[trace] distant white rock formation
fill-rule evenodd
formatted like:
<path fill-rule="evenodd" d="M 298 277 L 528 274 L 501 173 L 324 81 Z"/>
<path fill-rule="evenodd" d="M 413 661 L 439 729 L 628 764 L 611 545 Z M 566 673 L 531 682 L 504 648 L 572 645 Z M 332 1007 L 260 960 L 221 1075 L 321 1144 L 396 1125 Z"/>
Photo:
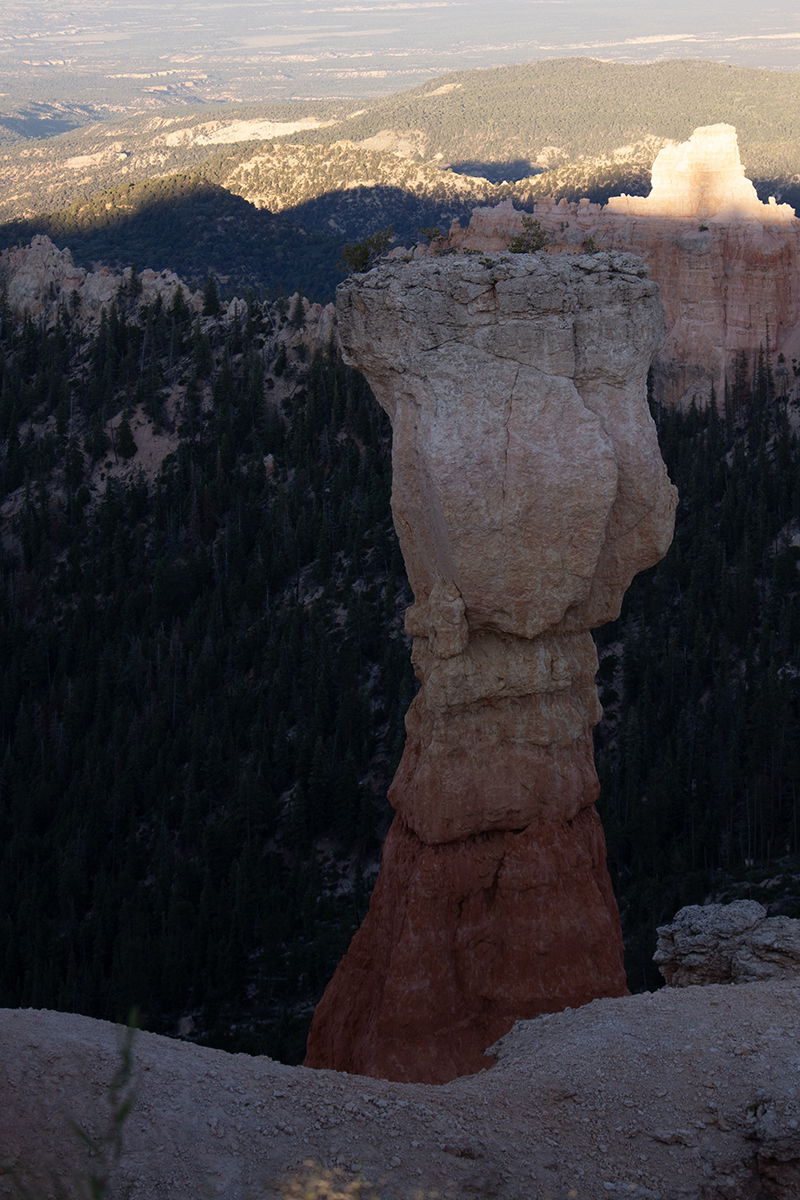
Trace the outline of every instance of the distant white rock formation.
<path fill-rule="evenodd" d="M 654 161 L 651 174 L 651 191 L 647 197 L 620 196 L 609 199 L 605 210 L 611 214 L 679 219 L 684 218 L 724 223 L 755 219 L 763 223 L 790 223 L 795 221 L 794 209 L 788 204 L 777 204 L 773 196 L 766 205 L 760 201 L 753 184 L 746 176 L 739 152 L 736 130 L 732 125 L 722 123 L 697 128 L 685 142 L 663 147 Z"/>

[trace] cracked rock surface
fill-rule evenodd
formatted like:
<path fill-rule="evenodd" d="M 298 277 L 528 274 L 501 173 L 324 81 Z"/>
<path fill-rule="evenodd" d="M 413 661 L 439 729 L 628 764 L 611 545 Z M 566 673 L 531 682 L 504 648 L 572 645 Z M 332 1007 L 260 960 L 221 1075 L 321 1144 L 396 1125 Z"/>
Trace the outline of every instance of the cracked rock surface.
<path fill-rule="evenodd" d="M 347 360 L 362 370 L 393 424 L 393 515 L 415 600 L 405 619 L 421 689 L 406 717 L 407 743 L 389 795 L 396 812 L 370 910 L 316 1012 L 306 1063 L 399 1080 L 441 1082 L 486 1066 L 485 1051 L 515 1020 L 625 991 L 618 915 L 605 864 L 605 842 L 597 815 L 592 728 L 601 715 L 593 680 L 597 662 L 589 630 L 615 617 L 632 576 L 662 557 L 672 537 L 675 502 L 646 403 L 646 373 L 664 330 L 657 292 L 637 259 L 619 254 L 478 256 L 465 254 L 382 266 L 340 286 L 337 302 L 340 337 Z"/>
<path fill-rule="evenodd" d="M 756 901 L 741 900 L 726 904 L 692 905 L 681 909 L 669 924 L 658 928 L 658 941 L 654 960 L 667 983 L 675 987 L 716 983 L 745 983 L 760 980 L 794 978 L 800 977 L 800 919 L 783 916 L 768 917 L 766 909 Z"/>

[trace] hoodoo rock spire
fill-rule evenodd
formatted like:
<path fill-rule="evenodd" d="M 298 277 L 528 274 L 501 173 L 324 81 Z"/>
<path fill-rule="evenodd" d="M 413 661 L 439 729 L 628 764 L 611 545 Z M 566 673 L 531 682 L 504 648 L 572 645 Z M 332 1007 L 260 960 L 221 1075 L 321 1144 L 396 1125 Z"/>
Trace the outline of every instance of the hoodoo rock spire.
<path fill-rule="evenodd" d="M 632 575 L 660 559 L 671 540 L 675 502 L 645 400 L 645 373 L 664 332 L 656 288 L 631 256 L 605 254 L 590 256 L 515 255 L 496 260 L 470 255 L 388 264 L 341 285 L 338 303 L 341 342 L 348 360 L 363 371 L 393 425 L 393 514 L 415 599 L 406 619 L 421 688 L 407 715 L 407 743 L 389 795 L 396 811 L 368 915 L 317 1008 L 309 1040 L 307 1064 L 394 1079 L 439 1082 L 488 1066 L 484 1051 L 517 1020 L 625 992 L 621 937 L 598 813 L 591 729 L 601 715 L 595 689 L 596 654 L 589 630 L 615 617 Z"/>

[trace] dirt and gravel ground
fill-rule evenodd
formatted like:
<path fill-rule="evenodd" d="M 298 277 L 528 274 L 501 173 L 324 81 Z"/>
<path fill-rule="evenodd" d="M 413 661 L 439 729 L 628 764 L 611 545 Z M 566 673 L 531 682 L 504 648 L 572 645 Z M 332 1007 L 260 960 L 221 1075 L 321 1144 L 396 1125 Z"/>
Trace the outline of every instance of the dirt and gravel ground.
<path fill-rule="evenodd" d="M 800 981 L 678 989 L 612 1000 L 518 1024 L 500 1044 L 498 1063 L 491 1070 L 441 1086 L 409 1085 L 280 1065 L 268 1059 L 233 1055 L 141 1032 L 133 1037 L 133 1110 L 124 1118 L 125 1084 L 115 1098 L 109 1083 L 121 1066 L 124 1029 L 80 1016 L 27 1010 L 2 1010 L 0 1019 L 0 1198 L 79 1196 L 89 1174 L 109 1179 L 108 1196 L 145 1200 L 251 1200 L 261 1197 L 427 1200 L 476 1196 L 515 1200 L 590 1200 L 618 1196 L 666 1200 L 732 1200 L 800 1197 Z M 122 1155 L 114 1162 L 114 1112 L 122 1128 Z M 79 1131 L 97 1140 L 93 1160 Z"/>

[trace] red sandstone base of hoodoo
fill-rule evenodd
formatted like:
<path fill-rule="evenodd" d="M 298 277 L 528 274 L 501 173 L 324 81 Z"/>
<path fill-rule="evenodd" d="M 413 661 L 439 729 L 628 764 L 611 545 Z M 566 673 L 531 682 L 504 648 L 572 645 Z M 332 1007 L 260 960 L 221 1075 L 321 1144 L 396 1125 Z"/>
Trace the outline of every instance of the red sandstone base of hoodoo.
<path fill-rule="evenodd" d="M 570 822 L 547 822 L 518 833 L 491 833 L 437 846 L 426 846 L 396 817 L 385 844 L 381 873 L 368 914 L 318 1008 L 309 1042 L 307 1063 L 383 1078 L 440 1083 L 491 1065 L 485 1051 L 518 1020 L 583 1004 L 597 997 L 622 995 L 626 990 L 618 916 L 605 865 L 605 843 L 597 812 L 589 807 Z"/>

